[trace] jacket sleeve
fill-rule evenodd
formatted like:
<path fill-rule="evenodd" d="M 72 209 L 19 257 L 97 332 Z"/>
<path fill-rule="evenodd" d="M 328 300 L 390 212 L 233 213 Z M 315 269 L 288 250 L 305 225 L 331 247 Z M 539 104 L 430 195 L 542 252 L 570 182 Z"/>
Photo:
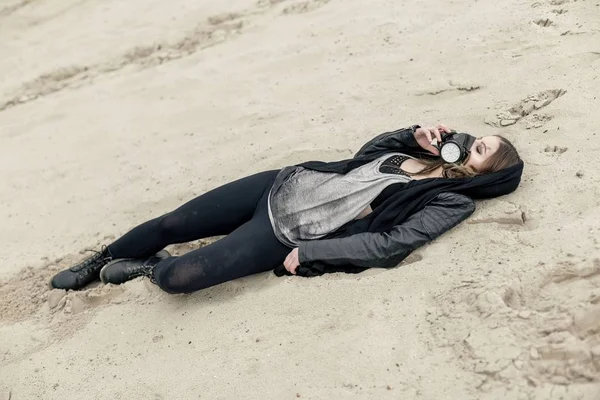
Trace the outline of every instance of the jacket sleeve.
<path fill-rule="evenodd" d="M 405 149 L 421 149 L 414 137 L 414 131 L 421 127 L 418 125 L 414 125 L 409 127 L 390 132 L 383 133 L 377 136 L 368 142 L 356 153 L 354 157 L 365 156 L 383 151 L 397 151 L 401 152 Z"/>
<path fill-rule="evenodd" d="M 390 231 L 381 233 L 362 233 L 343 238 L 336 239 L 316 240 L 301 242 L 299 246 L 299 263 L 320 261 L 333 266 L 351 265 L 361 267 L 373 267 L 390 268 L 395 266 L 406 257 L 415 249 L 436 238 L 469 217 L 475 210 L 475 204 L 469 197 L 453 193 L 441 193 L 421 210 L 410 217 L 403 223 L 393 227 Z"/>

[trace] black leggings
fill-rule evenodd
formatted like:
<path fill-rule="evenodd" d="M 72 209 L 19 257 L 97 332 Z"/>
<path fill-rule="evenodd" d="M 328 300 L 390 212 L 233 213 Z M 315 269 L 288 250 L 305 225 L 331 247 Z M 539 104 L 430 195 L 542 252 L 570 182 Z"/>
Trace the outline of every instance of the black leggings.
<path fill-rule="evenodd" d="M 279 171 L 274 170 L 260 173 L 232 182 L 208 192 L 190 201 L 172 212 L 139 225 L 110 245 L 109 250 L 113 258 L 145 258 L 153 255 L 168 245 L 187 242 L 207 237 L 228 235 L 216 242 L 178 257 L 170 257 L 159 262 L 152 273 L 159 287 L 170 293 L 189 293 L 241 277 L 273 269 L 282 263 L 291 250 L 275 237 L 268 215 L 267 200 L 270 189 Z"/>

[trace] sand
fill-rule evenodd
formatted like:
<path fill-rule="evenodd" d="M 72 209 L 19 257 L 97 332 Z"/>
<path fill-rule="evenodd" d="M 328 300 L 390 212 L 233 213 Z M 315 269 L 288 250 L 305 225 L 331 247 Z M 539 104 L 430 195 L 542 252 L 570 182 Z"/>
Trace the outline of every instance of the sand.
<path fill-rule="evenodd" d="M 416 1 L 302 0 L 158 1 L 4 0 L 0 5 L 0 243 L 0 399 L 575 399 L 600 399 L 600 115 L 600 3 L 596 0 Z M 527 164 L 521 188 L 507 197 L 481 202 L 471 219 L 417 252 L 397 269 L 368 271 L 358 275 L 335 274 L 309 279 L 261 274 L 185 296 L 167 295 L 143 278 L 118 286 L 96 285 L 80 292 L 49 291 L 48 278 L 141 222 L 170 210 L 208 189 L 252 173 L 309 160 L 345 159 L 375 134 L 417 123 L 425 125 L 439 122 L 479 135 L 503 134 L 515 143 Z M 179 254 L 206 243 L 199 242 L 170 248 Z"/>

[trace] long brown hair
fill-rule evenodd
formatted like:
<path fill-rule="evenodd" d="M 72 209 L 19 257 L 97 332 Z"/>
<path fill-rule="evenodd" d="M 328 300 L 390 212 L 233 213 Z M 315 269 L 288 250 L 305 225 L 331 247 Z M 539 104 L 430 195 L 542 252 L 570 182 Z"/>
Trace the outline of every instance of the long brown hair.
<path fill-rule="evenodd" d="M 428 174 L 442 166 L 442 176 L 446 178 L 465 178 L 487 173 L 496 172 L 503 169 L 517 164 L 521 159 L 514 145 L 507 139 L 501 136 L 496 135 L 500 140 L 500 144 L 498 149 L 485 163 L 481 170 L 476 170 L 468 166 L 446 163 L 441 158 L 431 159 L 421 159 L 420 161 L 426 165 L 421 171 L 410 174 L 413 175 Z"/>

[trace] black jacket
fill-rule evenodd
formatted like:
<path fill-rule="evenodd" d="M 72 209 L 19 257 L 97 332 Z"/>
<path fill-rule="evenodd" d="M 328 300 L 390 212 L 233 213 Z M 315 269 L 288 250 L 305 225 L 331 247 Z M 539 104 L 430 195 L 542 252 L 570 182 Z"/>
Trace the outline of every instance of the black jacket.
<path fill-rule="evenodd" d="M 358 272 L 370 267 L 394 267 L 415 249 L 436 238 L 469 217 L 475 209 L 474 202 L 468 196 L 451 192 L 440 191 L 426 201 L 423 206 L 399 223 L 393 223 L 395 215 L 400 214 L 398 204 L 393 199 L 407 189 L 398 184 L 387 188 L 390 192 L 389 199 L 374 209 L 372 214 L 361 220 L 350 222 L 334 232 L 321 239 L 302 242 L 299 246 L 299 260 L 301 264 L 296 273 L 302 276 L 313 276 L 335 271 Z M 401 152 L 424 158 L 432 156 L 420 148 L 414 137 L 414 132 L 418 125 L 407 128 L 381 134 L 364 145 L 352 159 L 326 163 L 318 161 L 299 164 L 305 168 L 323 172 L 331 172 L 345 174 L 352 170 L 391 152 Z M 275 269 L 276 275 L 290 274 L 281 266 Z M 390 223 L 376 223 L 385 220 Z M 405 207 L 410 206 L 404 202 Z"/>

